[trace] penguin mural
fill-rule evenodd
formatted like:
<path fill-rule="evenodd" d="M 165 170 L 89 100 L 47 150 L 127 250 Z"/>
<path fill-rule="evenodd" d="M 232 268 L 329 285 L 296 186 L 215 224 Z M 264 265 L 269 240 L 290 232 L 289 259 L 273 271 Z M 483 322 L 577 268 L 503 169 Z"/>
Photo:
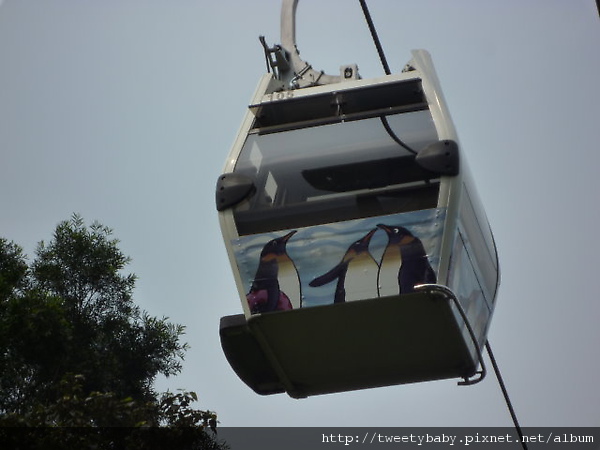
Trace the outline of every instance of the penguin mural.
<path fill-rule="evenodd" d="M 259 264 L 251 287 L 246 297 L 252 314 L 299 308 L 301 304 L 301 290 L 299 276 L 294 263 L 287 253 L 286 244 L 297 231 L 294 230 L 284 236 L 271 240 L 262 248 Z"/>
<path fill-rule="evenodd" d="M 340 262 L 328 272 L 316 278 L 308 284 L 312 287 L 316 287 L 324 285 L 336 280 L 337 282 L 334 297 L 334 303 L 377 297 L 377 275 L 379 266 L 368 250 L 369 242 L 377 229 L 375 228 L 360 239 L 350 245 Z"/>
<path fill-rule="evenodd" d="M 414 286 L 421 284 L 436 283 L 436 275 L 429 262 L 422 242 L 404 227 L 379 224 L 376 226 L 385 231 L 388 237 L 388 242 L 381 259 L 378 277 L 379 296 L 381 297 L 414 292 Z"/>

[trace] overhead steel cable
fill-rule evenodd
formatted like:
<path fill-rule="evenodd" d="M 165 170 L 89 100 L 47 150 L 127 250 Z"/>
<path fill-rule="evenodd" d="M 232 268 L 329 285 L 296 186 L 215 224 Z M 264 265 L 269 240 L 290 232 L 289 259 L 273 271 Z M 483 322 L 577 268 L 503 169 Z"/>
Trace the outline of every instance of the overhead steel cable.
<path fill-rule="evenodd" d="M 382 64 L 386 75 L 390 75 L 391 72 L 380 41 L 375 27 L 373 22 L 367 5 L 365 0 L 359 0 L 366 20 L 371 34 Z"/>
<path fill-rule="evenodd" d="M 510 413 L 515 428 L 519 436 L 519 439 L 522 444 L 523 449 L 527 450 L 527 446 L 525 442 L 523 437 L 523 433 L 515 412 L 507 390 L 505 385 L 500 371 L 493 353 L 490 344 L 487 340 L 485 346 L 489 356 L 497 379 L 503 394 L 505 401 Z"/>

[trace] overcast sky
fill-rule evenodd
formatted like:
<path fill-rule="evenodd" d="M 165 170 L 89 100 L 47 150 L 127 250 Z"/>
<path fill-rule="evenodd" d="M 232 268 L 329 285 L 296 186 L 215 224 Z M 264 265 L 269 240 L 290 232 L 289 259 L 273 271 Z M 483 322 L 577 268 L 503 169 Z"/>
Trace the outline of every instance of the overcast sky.
<path fill-rule="evenodd" d="M 198 392 L 201 408 L 216 410 L 222 426 L 511 426 L 511 420 L 492 372 L 484 382 L 471 387 L 458 387 L 455 379 L 293 400 L 284 395 L 259 397 L 239 380 L 223 357 L 218 337 L 219 317 L 242 312 L 218 224 L 213 188 L 266 62 L 257 36 L 265 35 L 269 44 L 279 43 L 279 0 L 95 0 L 0 0 L 0 236 L 16 241 L 32 256 L 37 241 L 50 239 L 55 225 L 75 212 L 113 228 L 123 251 L 134 259 L 129 269 L 139 276 L 135 299 L 145 311 L 185 325 L 190 346 L 181 376 L 156 381 L 159 390 L 184 388 Z M 502 282 L 489 337 L 522 426 L 600 426 L 600 390 L 598 386 L 600 330 L 600 297 L 596 283 L 600 264 L 599 213 L 600 123 L 600 22 L 594 0 L 372 0 L 368 3 L 393 72 L 398 72 L 410 58 L 410 49 L 423 48 L 430 51 L 461 141 L 493 229 L 500 254 Z M 363 78 L 377 77 L 383 72 L 357 0 L 299 0 L 297 38 L 303 59 L 333 75 L 342 64 L 357 63 Z"/>

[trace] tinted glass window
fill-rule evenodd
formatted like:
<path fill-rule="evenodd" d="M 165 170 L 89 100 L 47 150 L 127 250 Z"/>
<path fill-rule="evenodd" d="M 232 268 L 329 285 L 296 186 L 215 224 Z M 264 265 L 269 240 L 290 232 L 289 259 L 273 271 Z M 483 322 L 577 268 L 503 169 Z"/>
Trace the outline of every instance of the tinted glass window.
<path fill-rule="evenodd" d="M 414 155 L 393 141 L 384 128 L 379 117 L 265 134 L 249 134 L 235 168 L 235 172 L 250 176 L 254 181 L 257 193 L 235 207 L 235 219 L 241 235 L 384 214 L 428 208 L 437 206 L 437 183 L 425 183 L 431 175 L 414 163 Z M 415 151 L 439 139 L 428 109 L 388 116 L 388 121 L 394 133 Z"/>

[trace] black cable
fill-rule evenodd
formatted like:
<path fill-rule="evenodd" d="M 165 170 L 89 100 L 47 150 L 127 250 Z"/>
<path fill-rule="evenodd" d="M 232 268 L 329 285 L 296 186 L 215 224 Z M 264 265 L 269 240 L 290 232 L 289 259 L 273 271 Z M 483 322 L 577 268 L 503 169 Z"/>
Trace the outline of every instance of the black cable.
<path fill-rule="evenodd" d="M 390 126 L 386 116 L 380 116 L 380 119 L 386 131 L 391 138 L 397 143 L 412 154 L 417 155 L 418 152 L 414 150 L 402 141 L 393 131 Z"/>
<path fill-rule="evenodd" d="M 386 75 L 390 75 L 391 71 L 386 58 L 379 38 L 373 22 L 367 5 L 365 0 L 359 0 L 366 20 L 373 40 Z M 386 131 L 391 138 L 402 147 L 416 156 L 417 152 L 404 143 L 392 130 L 387 120 L 386 116 L 380 116 L 380 119 Z"/>
<path fill-rule="evenodd" d="M 485 346 L 489 356 L 497 379 L 502 391 L 506 404 L 508 408 L 514 424 L 516 430 L 519 436 L 520 441 L 524 450 L 527 450 L 527 446 L 524 440 L 522 430 L 520 426 L 515 412 L 510 399 L 499 369 L 492 351 L 489 341 L 486 342 Z"/>

